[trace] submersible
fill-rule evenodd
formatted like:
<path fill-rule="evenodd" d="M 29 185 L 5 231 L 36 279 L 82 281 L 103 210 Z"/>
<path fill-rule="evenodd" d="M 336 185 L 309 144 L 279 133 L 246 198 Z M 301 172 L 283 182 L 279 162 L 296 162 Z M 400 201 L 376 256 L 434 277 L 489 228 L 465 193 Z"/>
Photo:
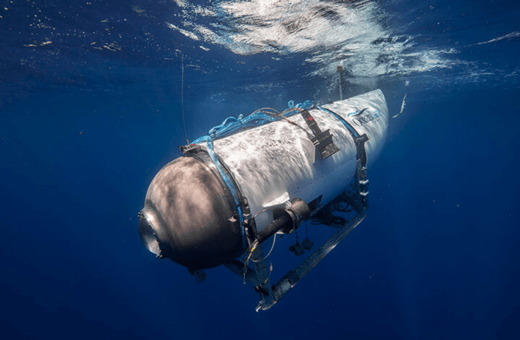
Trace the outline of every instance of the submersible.
<path fill-rule="evenodd" d="M 260 110 L 246 117 L 230 118 L 204 136 L 181 148 L 183 154 L 163 167 L 152 180 L 146 195 L 144 207 L 139 214 L 139 232 L 144 245 L 159 258 L 167 258 L 185 267 L 200 278 L 201 270 L 224 265 L 253 285 L 262 299 L 256 310 L 270 308 L 311 269 L 364 218 L 368 203 L 368 182 L 367 169 L 376 159 L 384 144 L 388 123 L 388 110 L 383 93 L 379 89 L 361 95 L 320 106 L 298 105 L 280 113 L 267 109 Z M 295 231 L 303 221 L 320 216 L 333 210 L 332 203 L 341 199 L 354 208 L 358 216 L 338 227 L 338 231 L 297 268 L 288 272 L 277 284 L 272 285 L 261 245 L 274 234 L 288 234 Z M 249 263 L 250 259 L 254 260 L 252 269 Z M 242 261 L 237 259 L 244 254 Z"/>

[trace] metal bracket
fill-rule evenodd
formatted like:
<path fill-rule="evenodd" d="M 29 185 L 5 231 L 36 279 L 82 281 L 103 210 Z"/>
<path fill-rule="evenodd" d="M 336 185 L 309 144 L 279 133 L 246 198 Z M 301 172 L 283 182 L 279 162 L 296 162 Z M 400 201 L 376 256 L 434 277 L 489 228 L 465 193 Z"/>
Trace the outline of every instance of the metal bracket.
<path fill-rule="evenodd" d="M 314 136 L 311 140 L 321 153 L 322 159 L 326 159 L 340 150 L 333 142 L 332 139 L 333 135 L 330 133 L 330 129 L 322 132 L 318 125 L 314 119 L 311 115 L 309 111 L 305 110 L 301 111 L 302 116 L 314 135 Z"/>

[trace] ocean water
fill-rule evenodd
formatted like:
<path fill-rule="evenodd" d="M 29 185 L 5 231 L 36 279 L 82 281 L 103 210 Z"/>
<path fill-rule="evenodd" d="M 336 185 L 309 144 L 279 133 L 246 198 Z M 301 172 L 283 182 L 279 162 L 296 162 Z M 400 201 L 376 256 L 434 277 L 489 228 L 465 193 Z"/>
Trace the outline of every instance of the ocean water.
<path fill-rule="evenodd" d="M 142 1 L 53 1 L 3 0 L 0 9 L 0 335 L 2 339 L 208 339 L 215 338 L 282 339 L 517 339 L 520 335 L 520 222 L 520 174 L 518 126 L 520 122 L 520 4 L 516 1 L 409 1 L 324 1 L 310 0 L 192 1 L 184 0 Z M 207 280 L 200 284 L 184 268 L 168 260 L 158 260 L 144 248 L 139 239 L 137 213 L 142 208 L 149 183 L 162 166 L 180 155 L 177 146 L 205 134 L 229 116 L 247 115 L 262 106 L 285 110 L 288 100 L 323 102 L 339 99 L 337 66 L 342 64 L 344 98 L 380 88 L 386 96 L 391 117 L 386 145 L 370 172 L 370 208 L 366 219 L 271 310 L 255 313 L 258 295 L 224 267 L 207 270 Z M 280 245 L 277 254 L 281 263 L 293 255 Z M 183 128 L 182 101 L 187 129 Z"/>

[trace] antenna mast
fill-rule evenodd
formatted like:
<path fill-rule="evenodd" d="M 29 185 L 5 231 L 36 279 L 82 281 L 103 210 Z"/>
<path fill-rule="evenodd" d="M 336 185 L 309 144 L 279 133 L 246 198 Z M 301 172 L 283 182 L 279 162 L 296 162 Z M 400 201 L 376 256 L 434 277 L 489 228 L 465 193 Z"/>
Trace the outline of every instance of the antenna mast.
<path fill-rule="evenodd" d="M 189 141 L 187 131 L 185 118 L 184 109 L 184 69 L 185 71 L 184 62 L 184 56 L 182 52 L 181 53 L 181 71 L 182 69 L 181 75 L 182 73 L 181 80 L 181 108 L 182 112 L 183 124 L 185 132 L 186 140 L 187 145 L 189 145 Z"/>

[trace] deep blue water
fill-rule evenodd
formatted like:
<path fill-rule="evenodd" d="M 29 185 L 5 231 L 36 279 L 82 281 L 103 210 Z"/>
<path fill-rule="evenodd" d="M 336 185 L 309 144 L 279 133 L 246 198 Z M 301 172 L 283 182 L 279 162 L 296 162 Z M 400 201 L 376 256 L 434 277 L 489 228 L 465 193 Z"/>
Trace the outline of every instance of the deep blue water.
<path fill-rule="evenodd" d="M 148 339 L 153 337 L 191 339 L 227 338 L 420 339 L 517 339 L 520 334 L 520 247 L 519 211 L 520 173 L 518 126 L 520 122 L 520 5 L 515 1 L 253 1 L 245 6 L 242 2 L 144 1 L 3 1 L 0 7 L 0 223 L 0 326 L 2 339 Z M 185 63 L 184 96 L 187 130 L 192 141 L 229 116 L 248 114 L 260 107 L 286 108 L 288 100 L 338 100 L 337 64 L 344 63 L 345 97 L 381 88 L 386 97 L 391 116 L 400 112 L 403 96 L 407 94 L 403 112 L 390 122 L 388 140 L 375 166 L 370 169 L 370 208 L 367 219 L 271 310 L 256 314 L 257 294 L 224 268 L 207 270 L 208 280 L 199 285 L 186 269 L 168 260 L 159 261 L 142 246 L 137 230 L 137 212 L 142 208 L 148 184 L 163 165 L 180 155 L 177 146 L 186 142 L 181 113 L 181 68 Z M 293 255 L 280 249 L 280 256 Z"/>

